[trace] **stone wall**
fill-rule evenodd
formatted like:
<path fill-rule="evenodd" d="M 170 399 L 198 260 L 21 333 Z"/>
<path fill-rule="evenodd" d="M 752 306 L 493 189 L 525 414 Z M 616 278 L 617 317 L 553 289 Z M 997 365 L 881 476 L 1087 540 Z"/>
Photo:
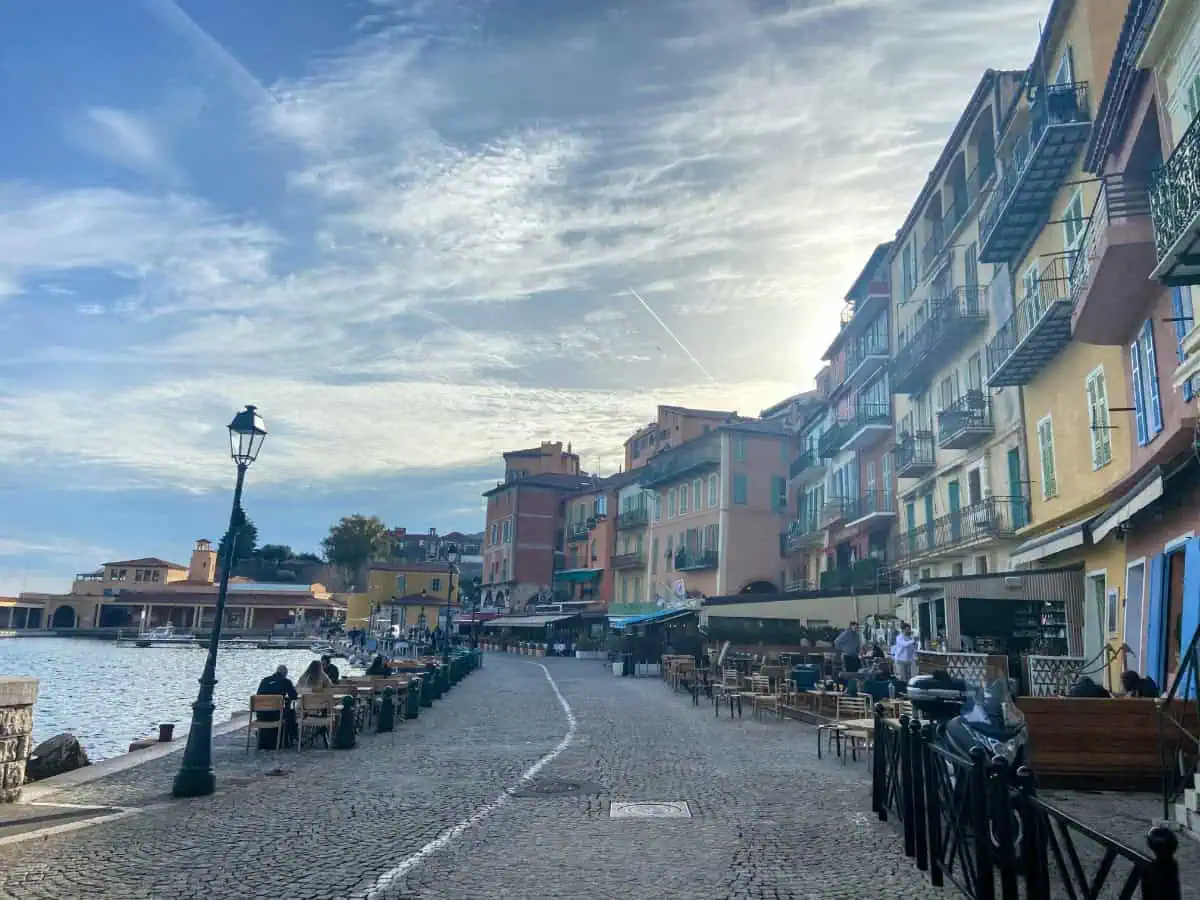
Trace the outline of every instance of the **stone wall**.
<path fill-rule="evenodd" d="M 37 698 L 38 680 L 33 678 L 0 677 L 0 803 L 12 802 L 18 799 L 25 776 L 26 763 L 32 748 L 33 708 Z"/>

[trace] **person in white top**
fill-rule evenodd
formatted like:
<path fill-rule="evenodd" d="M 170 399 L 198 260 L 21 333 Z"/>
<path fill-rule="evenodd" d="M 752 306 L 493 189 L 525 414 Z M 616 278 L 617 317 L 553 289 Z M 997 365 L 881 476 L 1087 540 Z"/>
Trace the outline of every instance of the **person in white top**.
<path fill-rule="evenodd" d="M 916 675 L 917 640 L 913 637 L 911 625 L 905 622 L 897 635 L 891 651 L 896 677 L 905 683 Z"/>

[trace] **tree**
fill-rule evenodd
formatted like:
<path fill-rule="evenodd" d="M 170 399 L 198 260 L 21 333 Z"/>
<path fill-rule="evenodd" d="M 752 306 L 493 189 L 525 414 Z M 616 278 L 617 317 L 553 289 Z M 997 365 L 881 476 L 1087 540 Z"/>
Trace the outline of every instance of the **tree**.
<path fill-rule="evenodd" d="M 256 553 L 257 557 L 265 563 L 277 566 L 284 562 L 294 559 L 295 555 L 291 547 L 287 545 L 271 544 L 266 544 L 259 548 Z"/>
<path fill-rule="evenodd" d="M 357 514 L 343 518 L 330 528 L 329 534 L 322 542 L 322 548 L 329 563 L 354 573 L 372 559 L 386 550 L 386 526 L 379 517 Z"/>
<path fill-rule="evenodd" d="M 246 516 L 243 510 L 239 507 L 234 527 L 237 532 L 237 539 L 234 549 L 236 554 L 232 564 L 236 566 L 237 562 L 250 559 L 254 555 L 257 542 L 257 529 L 253 522 Z M 227 530 L 221 539 L 218 550 L 218 564 L 222 566 L 229 565 L 228 550 L 231 537 L 231 532 Z"/>

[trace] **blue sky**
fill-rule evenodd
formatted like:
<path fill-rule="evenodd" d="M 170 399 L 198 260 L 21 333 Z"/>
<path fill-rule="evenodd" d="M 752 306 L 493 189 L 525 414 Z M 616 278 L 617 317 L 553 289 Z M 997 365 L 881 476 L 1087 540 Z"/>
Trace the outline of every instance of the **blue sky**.
<path fill-rule="evenodd" d="M 809 385 L 839 315 L 841 296 L 875 244 L 893 235 L 984 67 L 1021 67 L 1032 53 L 1044 0 L 981 4 L 949 0 L 402 0 L 58 0 L 10 6 L 0 40 L 0 331 L 6 351 L 0 371 L 0 592 L 64 589 L 70 576 L 112 557 L 155 555 L 185 560 L 192 539 L 222 533 L 232 479 L 223 428 L 241 404 L 257 403 L 272 433 L 250 477 L 246 505 L 264 540 L 311 550 L 338 516 L 362 511 L 411 528 L 482 528 L 481 493 L 500 473 L 499 451 L 550 437 L 573 442 L 590 469 L 616 470 L 622 439 L 662 402 L 755 411 Z"/>

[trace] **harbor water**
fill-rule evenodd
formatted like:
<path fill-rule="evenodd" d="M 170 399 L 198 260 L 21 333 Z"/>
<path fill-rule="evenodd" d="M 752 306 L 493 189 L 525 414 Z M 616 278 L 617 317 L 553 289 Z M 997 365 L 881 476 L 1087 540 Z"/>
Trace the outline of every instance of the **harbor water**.
<path fill-rule="evenodd" d="M 159 723 L 176 722 L 175 741 L 186 734 L 207 651 L 197 646 L 127 647 L 108 641 L 62 638 L 17 638 L 0 640 L 0 676 L 33 676 L 40 681 L 34 720 L 35 742 L 66 731 L 77 737 L 94 762 L 125 753 L 131 741 L 157 733 Z M 235 710 L 245 710 L 260 680 L 282 663 L 293 681 L 316 656 L 304 649 L 222 649 L 218 658 L 215 723 L 226 722 Z M 344 660 L 337 661 L 345 671 Z"/>

